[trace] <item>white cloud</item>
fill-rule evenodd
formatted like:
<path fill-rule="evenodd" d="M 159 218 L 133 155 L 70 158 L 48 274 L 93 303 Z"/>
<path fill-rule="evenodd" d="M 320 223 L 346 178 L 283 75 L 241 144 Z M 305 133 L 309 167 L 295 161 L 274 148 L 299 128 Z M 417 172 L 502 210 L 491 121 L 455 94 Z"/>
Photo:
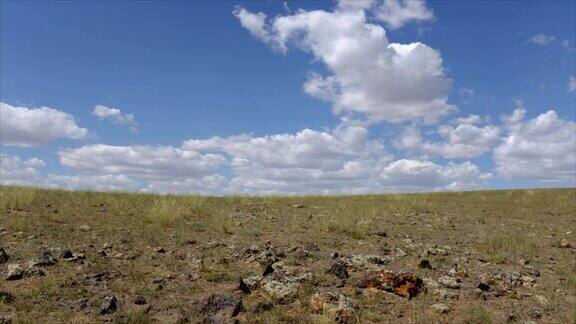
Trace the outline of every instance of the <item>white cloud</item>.
<path fill-rule="evenodd" d="M 45 165 L 44 161 L 37 158 L 33 158 L 26 160 L 24 160 L 18 157 L 5 154 L 0 154 L 0 184 L 7 185 L 37 185 L 41 180 L 41 170 Z"/>
<path fill-rule="evenodd" d="M 254 14 L 243 8 L 238 7 L 232 12 L 238 19 L 243 27 L 249 31 L 254 36 L 260 40 L 266 42 L 270 41 L 271 37 L 269 33 L 266 28 L 266 15 L 262 13 L 258 13 Z"/>
<path fill-rule="evenodd" d="M 571 181 L 573 184 L 576 177 L 576 122 L 560 119 L 555 111 L 551 110 L 536 117 L 525 121 L 523 120 L 526 110 L 522 107 L 517 107 L 511 117 L 505 119 L 508 123 L 508 132 L 502 144 L 495 148 L 493 155 L 498 173 L 501 177 L 508 179 L 524 179 L 546 181 Z"/>
<path fill-rule="evenodd" d="M 410 151 L 416 151 L 421 150 L 423 140 L 420 131 L 418 127 L 414 125 L 409 126 L 405 127 L 398 137 L 392 141 L 393 146 L 397 149 L 401 150 Z"/>
<path fill-rule="evenodd" d="M 567 88 L 569 92 L 576 92 L 576 77 L 572 76 L 570 76 L 568 81 Z"/>
<path fill-rule="evenodd" d="M 261 192 L 292 193 L 296 192 L 303 193 L 311 192 L 322 193 L 356 190 L 375 190 L 377 183 L 370 179 L 371 175 L 376 174 L 383 163 L 389 159 L 382 143 L 368 138 L 368 130 L 361 126 L 341 125 L 334 129 L 324 132 L 305 129 L 294 134 L 281 134 L 258 137 L 247 135 L 232 136 L 227 138 L 216 137 L 203 140 L 192 139 L 183 143 L 183 149 L 201 152 L 219 152 L 228 156 L 230 160 L 230 166 L 234 174 L 226 191 L 248 193 Z"/>
<path fill-rule="evenodd" d="M 331 12 L 320 10 L 309 11 L 301 10 L 292 15 L 278 16 L 267 23 L 265 14 L 254 14 L 242 8 L 235 9 L 235 13 L 241 24 L 255 36 L 279 51 L 286 52 L 291 45 L 313 54 L 315 58 L 326 65 L 330 73 L 325 76 L 310 72 L 308 80 L 304 85 L 305 92 L 316 97 L 333 103 L 333 109 L 336 114 L 359 114 L 375 122 L 400 122 L 421 120 L 431 123 L 457 108 L 447 102 L 448 92 L 451 86 L 451 80 L 446 77 L 441 56 L 439 52 L 421 43 L 400 44 L 389 42 L 384 29 L 379 25 L 368 22 L 365 10 L 370 7 L 370 2 L 348 3 L 340 3 L 336 10 Z M 410 8 L 421 6 L 407 2 L 402 4 Z"/>
<path fill-rule="evenodd" d="M 93 108 L 92 114 L 101 120 L 105 119 L 109 119 L 113 123 L 119 125 L 124 125 L 129 126 L 132 131 L 135 132 L 137 131 L 137 123 L 133 114 L 126 114 L 122 113 L 119 109 L 109 107 L 101 105 L 98 105 Z"/>
<path fill-rule="evenodd" d="M 534 44 L 541 45 L 548 45 L 556 41 L 556 37 L 554 36 L 547 35 L 542 33 L 540 33 L 531 37 L 528 41 Z"/>
<path fill-rule="evenodd" d="M 58 138 L 79 139 L 83 139 L 87 137 L 89 131 L 77 125 L 75 118 L 71 115 L 62 111 L 46 107 L 35 108 L 17 107 L 0 102 L 0 139 L 2 144 L 10 146 L 32 147 L 47 144 Z"/>
<path fill-rule="evenodd" d="M 438 134 L 442 137 L 446 139 L 446 142 L 430 142 L 424 143 L 422 149 L 426 154 L 441 156 L 448 159 L 463 158 L 471 158 L 480 156 L 487 152 L 489 152 L 499 139 L 499 135 L 500 131 L 498 127 L 489 125 L 483 127 L 479 127 L 468 123 L 463 123 L 456 126 L 448 125 L 443 125 L 438 128 Z"/>
<path fill-rule="evenodd" d="M 48 174 L 45 181 L 47 187 L 62 188 L 72 190 L 85 189 L 107 191 L 115 191 L 119 190 L 124 191 L 137 191 L 139 188 L 139 183 L 125 175 L 70 175 Z"/>
<path fill-rule="evenodd" d="M 428 9 L 424 1 L 416 0 L 386 0 L 375 9 L 375 14 L 378 19 L 385 22 L 390 28 L 395 29 L 401 28 L 403 26 L 407 23 L 413 21 L 420 21 L 431 20 L 434 16 L 432 10 Z"/>
<path fill-rule="evenodd" d="M 225 160 L 223 156 L 215 154 L 202 154 L 195 152 L 167 146 L 162 147 L 144 146 L 116 146 L 98 144 L 85 146 L 75 149 L 66 149 L 58 152 L 61 164 L 83 174 L 100 175 L 124 175 L 138 179 L 161 181 L 174 179 L 197 178 L 214 173 Z"/>
<path fill-rule="evenodd" d="M 423 190 L 462 190 L 479 188 L 485 185 L 486 180 L 490 179 L 492 175 L 488 173 L 482 173 L 477 166 L 470 162 L 466 162 L 459 164 L 450 163 L 445 166 L 439 165 L 432 162 L 403 159 L 394 162 L 384 168 L 380 175 L 384 184 L 406 190 L 418 191 Z"/>
<path fill-rule="evenodd" d="M 456 119 L 451 121 L 452 124 L 441 125 L 437 130 L 438 135 L 443 138 L 443 141 L 424 141 L 421 136 L 419 128 L 412 126 L 407 126 L 400 135 L 392 142 L 396 148 L 410 152 L 423 154 L 424 157 L 435 156 L 440 156 L 449 159 L 457 159 L 478 157 L 488 152 L 499 142 L 500 127 L 490 125 L 482 126 L 474 125 L 482 123 L 482 118 L 476 115 L 469 115 L 471 116 Z"/>

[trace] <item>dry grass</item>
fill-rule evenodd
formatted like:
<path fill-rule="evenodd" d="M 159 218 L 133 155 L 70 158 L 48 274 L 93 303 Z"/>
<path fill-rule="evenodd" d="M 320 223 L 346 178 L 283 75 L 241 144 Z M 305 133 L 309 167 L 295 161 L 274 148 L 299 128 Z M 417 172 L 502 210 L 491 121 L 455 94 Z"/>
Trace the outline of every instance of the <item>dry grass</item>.
<path fill-rule="evenodd" d="M 153 311 L 149 314 L 126 309 L 116 321 L 124 323 L 144 323 L 158 318 L 157 310 L 193 307 L 188 304 L 205 297 L 211 293 L 234 290 L 239 275 L 260 270 L 233 256 L 237 250 L 254 244 L 279 246 L 288 251 L 293 247 L 315 242 L 327 256 L 332 252 L 378 254 L 383 246 L 404 248 L 410 254 L 399 263 L 390 265 L 391 269 L 426 274 L 416 267 L 422 249 L 432 245 L 452 247 L 454 256 L 472 255 L 472 260 L 485 259 L 501 268 L 515 270 L 520 259 L 531 259 L 541 270 L 539 293 L 554 301 L 555 308 L 549 312 L 549 322 L 570 322 L 574 315 L 566 300 L 567 292 L 576 290 L 576 259 L 569 253 L 552 248 L 561 238 L 576 239 L 576 189 L 490 191 L 455 193 L 432 193 L 397 195 L 275 197 L 214 197 L 62 191 L 0 186 L 0 244 L 9 251 L 14 261 L 24 263 L 47 247 L 69 248 L 87 254 L 87 263 L 81 266 L 65 262 L 47 270 L 46 278 L 34 278 L 13 282 L 0 282 L 0 288 L 16 292 L 19 298 L 11 305 L 0 304 L 0 313 L 17 314 L 20 321 L 77 322 L 95 322 L 99 317 L 73 308 L 77 301 L 107 292 L 127 299 L 137 293 L 152 301 Z M 502 322 L 510 309 L 528 301 L 484 303 L 465 299 L 455 302 L 451 316 L 444 318 L 429 312 L 429 304 L 436 301 L 427 298 L 410 301 L 389 300 L 386 296 L 357 296 L 352 289 L 349 294 L 364 303 L 358 319 L 364 322 L 396 321 L 416 323 L 433 322 L 464 322 L 473 323 Z M 310 315 L 304 306 L 275 305 L 269 310 L 257 312 L 246 311 L 250 320 L 264 322 L 327 322 L 323 314 Z M 122 272 L 122 280 L 111 280 L 103 287 L 70 286 L 70 282 L 85 274 L 99 271 Z M 291 260 L 292 256 L 285 260 L 311 268 L 319 281 L 326 280 L 322 263 L 316 265 L 308 260 Z M 165 277 L 172 273 L 177 279 L 167 280 L 163 290 L 154 290 L 150 283 L 155 277 Z M 430 255 L 432 263 L 451 265 L 455 260 Z M 99 257 L 97 253 L 105 243 L 112 246 L 107 258 Z M 420 245 L 417 250 L 411 251 L 404 241 L 408 236 Z M 165 254 L 155 255 L 154 251 L 159 245 L 167 249 Z M 302 290 L 299 296 L 303 305 L 310 291 Z M 119 253 L 125 256 L 136 255 L 134 260 L 112 257 Z M 182 279 L 194 273 L 201 278 L 196 280 Z M 223 247 L 205 248 L 211 243 L 223 243 Z M 199 269 L 193 267 L 193 260 L 202 260 Z M 378 237 L 374 232 L 387 232 L 387 238 Z M 86 224 L 92 229 L 86 232 L 78 228 Z M 476 278 L 469 278 L 472 290 Z M 5 266 L 0 264 L 0 272 L 4 274 Z"/>

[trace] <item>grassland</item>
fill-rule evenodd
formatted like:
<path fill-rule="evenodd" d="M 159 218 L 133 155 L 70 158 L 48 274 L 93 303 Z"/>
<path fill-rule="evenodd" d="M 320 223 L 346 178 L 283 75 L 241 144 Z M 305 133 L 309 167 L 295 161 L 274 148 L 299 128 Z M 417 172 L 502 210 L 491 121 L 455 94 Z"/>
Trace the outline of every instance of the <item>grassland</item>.
<path fill-rule="evenodd" d="M 213 197 L 64 191 L 0 186 L 0 245 L 10 258 L 0 266 L 3 277 L 11 264 L 25 265 L 48 253 L 59 261 L 54 265 L 42 267 L 44 275 L 26 275 L 20 280 L 0 280 L 0 321 L 29 322 L 200 322 L 204 321 L 277 322 L 330 322 L 336 319 L 330 311 L 310 308 L 310 299 L 315 293 L 329 291 L 342 295 L 350 302 L 350 315 L 340 321 L 354 322 L 457 323 L 519 322 L 576 323 L 576 249 L 560 247 L 560 240 L 576 241 L 576 189 L 525 190 L 323 197 Z M 300 275 L 294 298 L 280 301 L 260 287 L 248 292 L 239 291 L 239 278 L 266 273 L 266 267 L 275 264 Z M 417 296 L 408 299 L 385 291 L 359 288 L 358 283 L 368 271 L 410 272 L 424 279 L 425 285 Z M 228 296 L 242 305 L 231 311 L 226 305 L 211 305 L 209 299 L 213 295 Z M 349 275 L 338 277 L 327 271 L 337 261 L 347 265 Z M 353 264 L 359 255 L 384 257 L 386 262 Z M 442 276 L 458 280 L 458 289 L 442 285 Z M 77 258 L 62 259 L 61 253 L 69 249 Z M 107 299 L 115 298 L 114 308 L 106 309 Z M 490 288 L 479 289 L 479 282 L 490 281 Z M 440 312 L 433 306 L 441 303 L 449 308 Z M 428 261 L 431 267 L 420 267 L 422 260 Z M 262 263 L 259 254 L 268 258 Z M 268 263 L 270 254 L 276 259 Z"/>

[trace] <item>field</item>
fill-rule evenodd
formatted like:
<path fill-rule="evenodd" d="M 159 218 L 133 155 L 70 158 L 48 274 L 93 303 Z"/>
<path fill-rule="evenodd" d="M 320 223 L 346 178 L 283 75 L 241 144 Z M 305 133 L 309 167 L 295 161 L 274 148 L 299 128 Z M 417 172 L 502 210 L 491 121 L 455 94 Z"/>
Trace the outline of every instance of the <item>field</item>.
<path fill-rule="evenodd" d="M 458 323 L 499 323 L 503 322 L 576 323 L 576 189 L 527 190 L 323 197 L 214 197 L 61 191 L 11 187 L 0 187 L 0 317 L 0 322 L 92 322 L 111 321 L 121 323 L 166 322 L 260 322 L 327 323 L 331 322 Z"/>

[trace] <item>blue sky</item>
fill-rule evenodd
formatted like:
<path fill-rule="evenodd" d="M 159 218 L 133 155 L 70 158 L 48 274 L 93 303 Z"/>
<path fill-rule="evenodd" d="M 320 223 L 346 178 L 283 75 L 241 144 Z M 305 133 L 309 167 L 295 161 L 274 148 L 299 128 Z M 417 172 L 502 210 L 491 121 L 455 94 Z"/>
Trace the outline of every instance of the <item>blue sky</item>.
<path fill-rule="evenodd" d="M 242 193 L 347 193 L 575 186 L 576 152 L 575 44 L 576 2 L 392 1 L 317 2 L 190 1 L 124 1 L 1 1 L 0 100 L 2 104 L 2 158 L 0 179 L 2 183 L 99 190 L 118 189 L 219 194 Z"/>

